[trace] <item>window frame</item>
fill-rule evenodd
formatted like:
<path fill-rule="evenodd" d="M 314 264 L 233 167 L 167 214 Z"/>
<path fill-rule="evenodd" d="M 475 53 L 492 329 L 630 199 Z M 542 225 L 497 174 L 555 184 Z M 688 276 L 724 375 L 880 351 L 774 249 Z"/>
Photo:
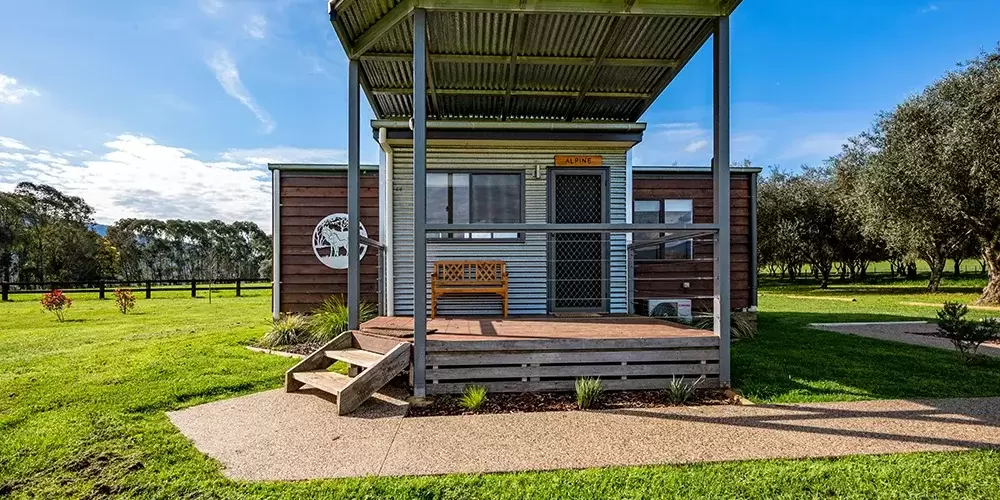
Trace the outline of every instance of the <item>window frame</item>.
<path fill-rule="evenodd" d="M 502 175 L 517 176 L 520 196 L 520 210 L 518 223 L 525 224 L 526 216 L 526 188 L 525 184 L 526 176 L 524 170 L 480 169 L 467 169 L 446 168 L 442 169 L 427 169 L 427 175 L 436 174 L 463 174 L 468 176 L 469 204 L 470 218 L 472 213 L 472 177 L 476 175 Z M 435 235 L 428 234 L 426 239 L 427 243 L 451 243 L 474 244 L 509 243 L 525 243 L 525 233 L 519 232 L 515 238 L 506 237 L 500 238 L 493 237 L 487 238 L 474 238 L 470 237 L 458 238 L 448 236 L 442 237 L 436 234 L 456 234 L 454 233 L 434 233 Z M 452 189 L 448 189 L 448 207 L 452 206 Z M 449 218 L 453 213 L 449 212 Z"/>
<path fill-rule="evenodd" d="M 688 257 L 684 258 L 667 258 L 665 250 L 669 243 L 665 243 L 655 246 L 656 255 L 647 259 L 636 259 L 640 260 L 688 261 L 694 259 L 694 238 L 689 238 L 684 240 L 679 240 L 669 245 L 673 246 L 682 243 L 686 243 L 688 248 Z M 695 215 L 694 200 L 689 198 L 666 198 L 664 199 L 634 199 L 632 208 L 633 210 L 633 219 L 634 221 L 635 207 L 638 202 L 656 202 L 658 205 L 658 223 L 665 224 L 666 202 L 677 201 L 689 202 L 692 206 L 690 211 L 692 223 Z M 649 251 L 650 249 L 646 248 L 638 251 Z"/>

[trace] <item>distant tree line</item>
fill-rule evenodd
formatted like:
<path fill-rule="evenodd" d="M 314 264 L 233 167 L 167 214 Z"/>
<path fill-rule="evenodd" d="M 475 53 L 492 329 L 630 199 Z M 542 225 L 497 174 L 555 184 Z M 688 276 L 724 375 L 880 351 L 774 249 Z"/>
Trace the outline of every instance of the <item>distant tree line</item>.
<path fill-rule="evenodd" d="M 917 258 L 926 261 L 930 269 L 929 290 L 937 290 L 948 260 L 953 258 L 957 271 L 962 260 L 976 258 L 987 272 L 988 282 L 978 302 L 1000 304 L 1000 101 L 1000 49 L 967 62 L 890 111 L 879 114 L 870 130 L 850 139 L 840 153 L 816 168 L 804 167 L 802 172 L 794 175 L 774 169 L 759 185 L 758 228 L 760 266 L 793 279 L 807 265 L 825 287 L 835 276 L 845 279 L 864 279 L 871 262 L 890 261 L 893 272 L 915 278 Z"/>
<path fill-rule="evenodd" d="M 272 254 L 271 238 L 252 222 L 236 222 L 229 224 L 216 220 L 205 222 L 177 220 L 123 219 L 108 227 L 106 237 L 92 230 L 94 209 L 81 198 L 66 195 L 51 186 L 22 182 L 11 192 L 0 192 L 0 278 L 7 282 L 78 282 L 116 279 L 136 282 L 147 280 L 184 280 L 247 279 L 269 276 Z"/>

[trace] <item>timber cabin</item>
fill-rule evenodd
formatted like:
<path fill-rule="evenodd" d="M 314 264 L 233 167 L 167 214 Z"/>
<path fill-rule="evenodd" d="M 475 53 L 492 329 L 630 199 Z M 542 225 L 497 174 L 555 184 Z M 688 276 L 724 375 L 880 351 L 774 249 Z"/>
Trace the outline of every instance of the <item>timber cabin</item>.
<path fill-rule="evenodd" d="M 485 385 L 492 392 L 572 390 L 577 377 L 600 377 L 606 390 L 663 388 L 672 377 L 706 377 L 704 385 L 730 385 L 730 317 L 733 311 L 756 311 L 755 201 L 757 169 L 729 167 L 729 18 L 738 0 L 580 0 L 333 0 L 329 17 L 349 58 L 348 165 L 273 165 L 274 231 L 274 314 L 308 311 L 330 295 L 345 295 L 350 311 L 350 330 L 290 369 L 285 380 L 288 391 L 307 385 L 336 394 L 339 413 L 349 412 L 393 377 L 407 371 L 414 396 L 461 392 L 469 384 Z M 646 126 L 638 119 L 689 60 L 710 39 L 714 49 L 714 159 L 711 167 L 641 167 L 631 165 L 631 149 L 642 140 Z M 362 89 L 375 115 L 370 131 L 381 150 L 380 165 L 360 165 L 360 101 Z M 362 300 L 378 304 L 378 317 L 360 324 L 358 309 Z M 325 371 L 337 359 L 352 365 L 348 377 Z M 701 312 L 715 325 L 711 330 L 689 326 Z"/>

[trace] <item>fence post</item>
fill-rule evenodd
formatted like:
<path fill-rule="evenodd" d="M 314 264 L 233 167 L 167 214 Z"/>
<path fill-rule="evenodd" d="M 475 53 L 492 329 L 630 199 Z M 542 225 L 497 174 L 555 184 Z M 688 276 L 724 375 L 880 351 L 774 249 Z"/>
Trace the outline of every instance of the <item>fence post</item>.
<path fill-rule="evenodd" d="M 105 297 L 105 283 L 103 280 L 99 282 L 99 299 L 104 301 Z"/>
<path fill-rule="evenodd" d="M 150 280 L 146 280 L 145 285 L 145 295 L 146 299 L 150 299 L 151 297 L 151 282 Z"/>
<path fill-rule="evenodd" d="M 6 282 L 2 282 L 4 283 L 0 284 L 0 289 L 2 289 L 2 301 L 6 302 L 8 300 L 10 284 Z"/>
<path fill-rule="evenodd" d="M 197 282 L 194 278 L 191 281 L 191 296 L 192 298 L 196 298 L 197 286 Z"/>
<path fill-rule="evenodd" d="M 236 297 L 241 297 L 241 281 L 238 277 L 235 282 L 235 289 Z"/>

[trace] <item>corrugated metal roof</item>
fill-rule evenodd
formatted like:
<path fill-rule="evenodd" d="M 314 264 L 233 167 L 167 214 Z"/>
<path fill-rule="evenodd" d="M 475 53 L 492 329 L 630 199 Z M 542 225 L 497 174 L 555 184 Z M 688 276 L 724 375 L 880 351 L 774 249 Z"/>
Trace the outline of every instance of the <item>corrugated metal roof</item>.
<path fill-rule="evenodd" d="M 546 1 L 489 0 L 478 3 L 472 0 L 334 0 L 331 19 L 349 56 L 360 59 L 363 82 L 378 118 L 409 118 L 412 113 L 412 62 L 413 36 L 412 9 L 427 8 L 429 66 L 428 111 L 430 119 L 465 118 L 527 120 L 636 121 L 710 35 L 717 15 L 730 13 L 739 0 L 688 0 L 681 2 L 634 0 L 629 2 L 595 1 L 589 12 L 569 9 L 565 3 Z"/>

